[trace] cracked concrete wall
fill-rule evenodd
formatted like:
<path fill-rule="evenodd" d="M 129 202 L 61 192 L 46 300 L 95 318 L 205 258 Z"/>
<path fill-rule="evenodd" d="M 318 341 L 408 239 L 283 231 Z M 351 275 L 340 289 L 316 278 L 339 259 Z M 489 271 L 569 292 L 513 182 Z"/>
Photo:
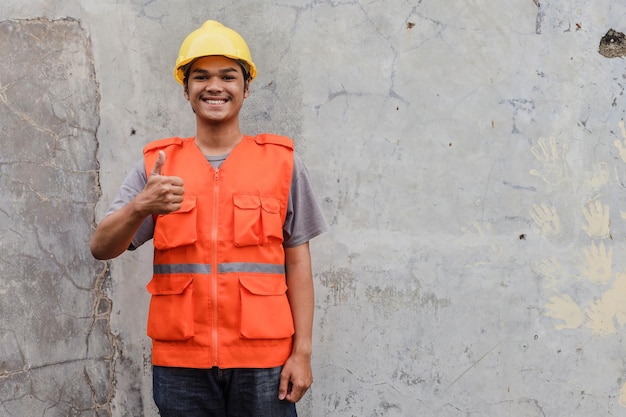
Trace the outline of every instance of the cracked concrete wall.
<path fill-rule="evenodd" d="M 1 169 L 0 342 L 0 416 L 157 416 L 151 397 L 150 345 L 145 333 L 151 254 L 150 244 L 107 264 L 89 258 L 87 244 L 94 222 L 101 218 L 124 176 L 146 142 L 169 135 L 193 135 L 193 116 L 171 72 L 181 38 L 211 17 L 239 30 L 249 42 L 259 73 L 243 111 L 243 129 L 248 133 L 270 131 L 292 136 L 311 173 L 332 231 L 312 242 L 317 298 L 314 353 L 315 383 L 299 407 L 300 416 L 575 416 L 626 415 L 625 361 L 626 287 L 626 193 L 625 67 L 623 57 L 608 58 L 598 53 L 599 42 L 609 33 L 626 32 L 626 4 L 622 1 L 506 1 L 364 0 L 210 2 L 151 0 L 9 0 L 0 4 L 0 147 Z"/>
<path fill-rule="evenodd" d="M 0 21 L 0 143 L 0 254 L 0 317 L 0 416 L 105 416 L 110 408 L 113 348 L 109 328 L 110 303 L 104 291 L 106 269 L 92 259 L 86 246 L 93 225 L 95 205 L 99 196 L 96 159 L 98 118 L 98 93 L 89 40 L 78 21 L 72 19 L 50 20 Z"/>

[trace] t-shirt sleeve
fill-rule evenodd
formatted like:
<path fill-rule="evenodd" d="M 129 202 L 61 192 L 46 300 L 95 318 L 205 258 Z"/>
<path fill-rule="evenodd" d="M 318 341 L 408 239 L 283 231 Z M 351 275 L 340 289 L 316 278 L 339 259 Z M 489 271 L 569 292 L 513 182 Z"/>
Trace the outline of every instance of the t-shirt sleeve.
<path fill-rule="evenodd" d="M 329 227 L 324 217 L 318 200 L 314 192 L 310 179 L 308 171 L 304 164 L 298 156 L 294 154 L 294 165 L 290 193 L 288 202 L 287 213 L 283 229 L 284 237 L 283 245 L 286 247 L 296 247 L 327 231 Z"/>
<path fill-rule="evenodd" d="M 144 189 L 147 182 L 147 179 L 144 160 L 143 159 L 134 164 L 124 180 L 106 214 L 106 216 L 120 209 L 125 206 L 140 192 Z M 154 228 L 154 224 L 152 216 L 147 216 L 142 223 L 135 234 L 128 249 L 134 250 L 153 237 Z"/>

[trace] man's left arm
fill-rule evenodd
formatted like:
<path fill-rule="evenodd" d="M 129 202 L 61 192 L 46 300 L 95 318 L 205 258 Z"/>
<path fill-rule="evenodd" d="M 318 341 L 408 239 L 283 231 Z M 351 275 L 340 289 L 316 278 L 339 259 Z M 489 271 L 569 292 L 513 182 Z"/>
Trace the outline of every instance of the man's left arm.
<path fill-rule="evenodd" d="M 285 248 L 285 257 L 286 277 L 288 289 L 287 294 L 291 307 L 295 331 L 293 338 L 293 347 L 291 356 L 287 360 L 282 371 L 279 389 L 279 399 L 284 399 L 295 403 L 301 399 L 313 382 L 311 363 L 312 341 L 312 332 L 314 309 L 314 290 L 312 276 L 310 251 L 308 242 L 295 247 Z"/>

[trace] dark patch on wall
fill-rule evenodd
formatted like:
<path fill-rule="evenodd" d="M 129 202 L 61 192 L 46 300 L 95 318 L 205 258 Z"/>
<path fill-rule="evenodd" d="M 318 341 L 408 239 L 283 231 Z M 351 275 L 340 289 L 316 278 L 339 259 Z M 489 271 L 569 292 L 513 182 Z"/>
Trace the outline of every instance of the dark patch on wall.
<path fill-rule="evenodd" d="M 599 46 L 599 53 L 603 56 L 608 58 L 621 57 L 626 56 L 626 37 L 623 33 L 615 31 L 614 29 L 610 29 L 601 39 Z"/>
<path fill-rule="evenodd" d="M 9 416 L 76 415 L 76 410 L 81 410 L 81 416 L 111 416 L 110 401 L 112 394 L 114 343 L 109 326 L 110 305 L 102 287 L 106 274 L 106 264 L 94 260 L 89 253 L 88 243 L 94 224 L 95 205 L 99 197 L 97 159 L 98 93 L 89 40 L 77 21 L 70 19 L 54 20 L 37 19 L 0 21 L 0 245 L 0 315 L 2 319 L 0 330 L 0 414 Z"/>

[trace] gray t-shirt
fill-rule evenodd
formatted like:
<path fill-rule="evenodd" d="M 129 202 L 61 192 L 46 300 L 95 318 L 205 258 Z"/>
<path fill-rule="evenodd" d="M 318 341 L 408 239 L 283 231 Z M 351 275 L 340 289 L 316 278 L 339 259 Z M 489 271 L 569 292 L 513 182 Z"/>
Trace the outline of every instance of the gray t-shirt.
<path fill-rule="evenodd" d="M 314 193 L 307 169 L 299 157 L 294 154 L 294 165 L 286 218 L 283 227 L 284 240 L 283 245 L 287 247 L 295 247 L 307 242 L 311 239 L 328 230 L 328 225 L 324 217 L 318 201 Z M 137 194 L 143 190 L 147 182 L 147 177 L 144 160 L 143 159 L 134 164 L 121 186 L 108 210 L 107 215 L 116 211 L 128 204 Z M 154 229 L 154 224 L 152 216 L 147 216 L 133 237 L 129 250 L 134 250 L 153 237 Z M 217 169 L 228 155 L 206 158 Z"/>

